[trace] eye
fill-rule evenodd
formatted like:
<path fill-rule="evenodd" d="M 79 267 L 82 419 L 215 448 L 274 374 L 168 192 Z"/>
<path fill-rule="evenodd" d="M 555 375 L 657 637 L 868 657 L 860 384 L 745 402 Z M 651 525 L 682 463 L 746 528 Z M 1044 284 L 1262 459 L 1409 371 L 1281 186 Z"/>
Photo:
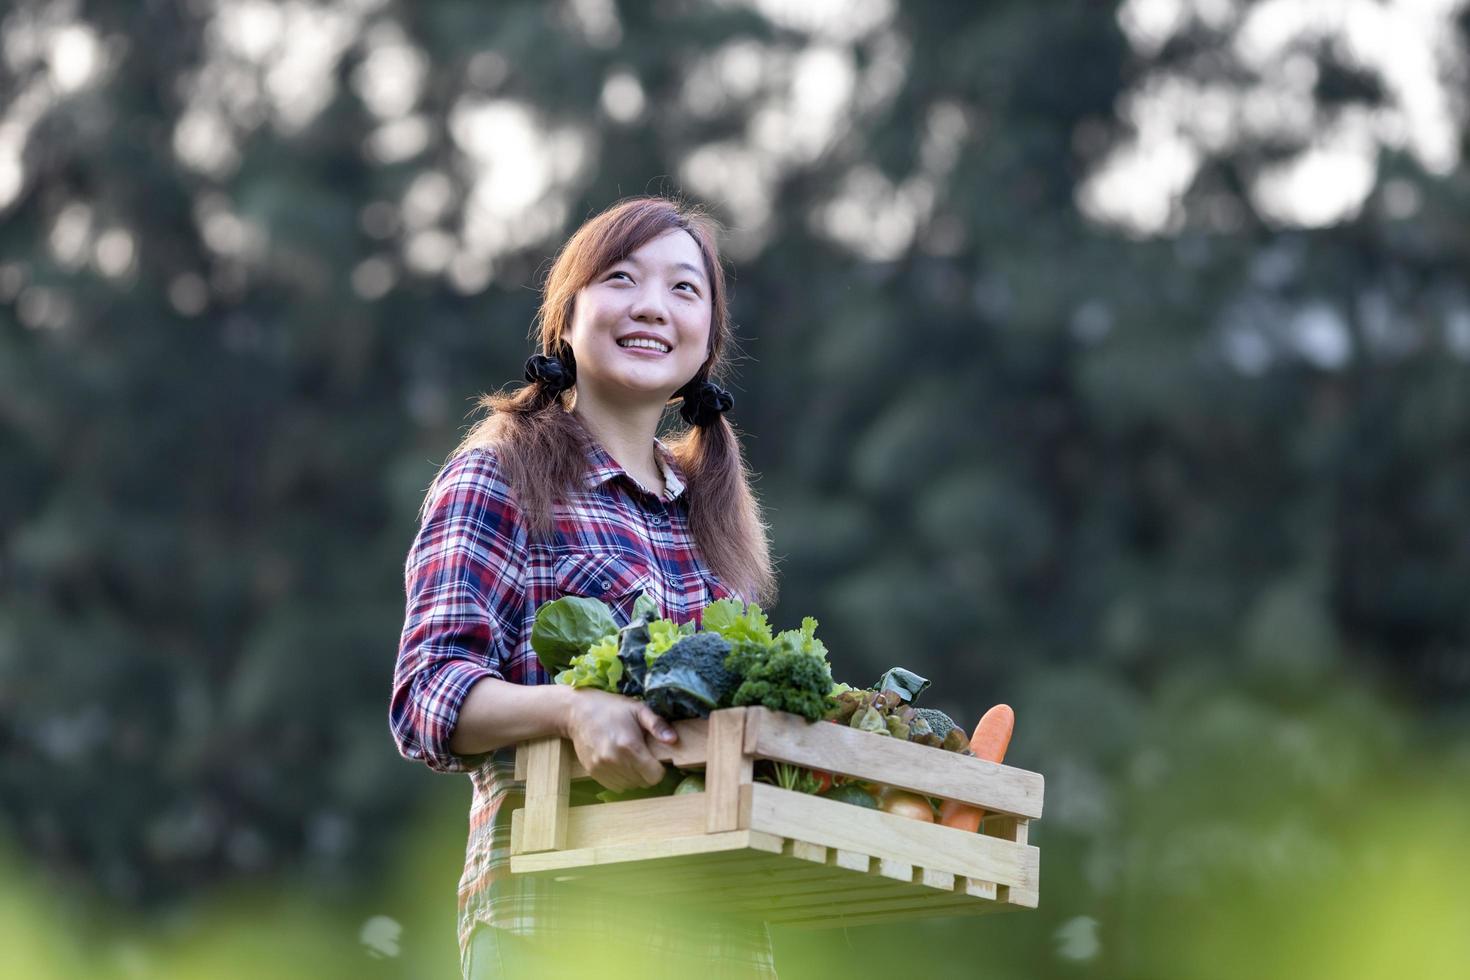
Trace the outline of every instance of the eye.
<path fill-rule="evenodd" d="M 615 270 L 607 275 L 606 279 L 610 281 L 613 277 L 622 276 L 631 281 L 631 276 L 626 272 L 622 270 Z"/>
<path fill-rule="evenodd" d="M 676 289 L 679 286 L 685 286 L 689 287 L 689 290 L 697 294 L 698 293 L 698 289 L 696 285 L 688 281 L 682 281 L 676 285 Z"/>

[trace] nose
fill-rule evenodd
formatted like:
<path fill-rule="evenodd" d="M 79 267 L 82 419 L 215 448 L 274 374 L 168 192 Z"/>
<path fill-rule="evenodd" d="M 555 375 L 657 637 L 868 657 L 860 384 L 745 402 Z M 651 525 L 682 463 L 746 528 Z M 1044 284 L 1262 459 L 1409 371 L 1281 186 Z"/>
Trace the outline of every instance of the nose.
<path fill-rule="evenodd" d="M 646 286 L 638 291 L 637 295 L 633 299 L 630 314 L 633 319 L 640 322 L 667 323 L 667 312 L 660 289 L 656 286 Z"/>

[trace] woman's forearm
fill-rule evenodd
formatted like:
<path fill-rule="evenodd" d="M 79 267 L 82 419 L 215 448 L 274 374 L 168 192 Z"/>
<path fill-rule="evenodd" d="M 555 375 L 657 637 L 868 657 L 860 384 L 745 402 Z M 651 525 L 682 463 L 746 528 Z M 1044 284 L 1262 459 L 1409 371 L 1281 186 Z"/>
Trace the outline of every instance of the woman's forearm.
<path fill-rule="evenodd" d="M 476 755 L 529 739 L 555 735 L 566 737 L 568 730 L 570 697 L 575 693 L 572 688 L 559 684 L 523 685 L 486 677 L 471 688 L 462 703 L 458 722 L 450 738 L 449 749 L 457 755 Z"/>

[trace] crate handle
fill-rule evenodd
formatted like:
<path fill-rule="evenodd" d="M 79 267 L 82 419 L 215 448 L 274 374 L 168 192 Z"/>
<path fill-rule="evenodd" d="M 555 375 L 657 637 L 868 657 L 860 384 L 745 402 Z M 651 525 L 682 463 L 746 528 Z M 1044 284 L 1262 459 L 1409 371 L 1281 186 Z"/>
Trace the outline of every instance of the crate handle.
<path fill-rule="evenodd" d="M 715 833 L 738 830 L 748 826 L 748 811 L 742 820 L 742 797 L 750 794 L 742 789 L 751 785 L 753 780 L 753 759 L 746 751 L 745 746 L 748 712 L 743 708 L 715 710 L 710 714 L 705 767 L 706 816 L 706 832 Z"/>
<path fill-rule="evenodd" d="M 557 737 L 549 737 L 526 742 L 527 771 L 523 827 L 520 851 L 526 853 L 564 849 L 566 845 L 572 764 L 572 743 Z"/>

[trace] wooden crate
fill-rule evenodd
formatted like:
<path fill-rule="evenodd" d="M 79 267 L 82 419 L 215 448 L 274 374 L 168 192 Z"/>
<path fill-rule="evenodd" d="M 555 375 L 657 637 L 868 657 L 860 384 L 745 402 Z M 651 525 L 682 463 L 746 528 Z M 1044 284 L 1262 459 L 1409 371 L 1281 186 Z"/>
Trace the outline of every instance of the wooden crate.
<path fill-rule="evenodd" d="M 1042 815 L 1042 775 L 918 744 L 757 707 L 719 710 L 705 720 L 677 722 L 678 744 L 658 747 L 657 756 L 681 769 L 705 768 L 705 793 L 570 807 L 570 782 L 587 778 L 567 741 L 550 737 L 518 746 L 515 775 L 526 782 L 525 804 L 512 815 L 511 872 L 546 877 L 637 899 L 691 903 L 719 913 L 805 927 L 838 927 L 913 918 L 979 913 L 1038 903 L 1039 849 L 1027 842 L 1028 822 Z M 751 771 L 758 758 L 829 771 L 986 809 L 982 833 L 972 833 L 753 782 Z"/>

